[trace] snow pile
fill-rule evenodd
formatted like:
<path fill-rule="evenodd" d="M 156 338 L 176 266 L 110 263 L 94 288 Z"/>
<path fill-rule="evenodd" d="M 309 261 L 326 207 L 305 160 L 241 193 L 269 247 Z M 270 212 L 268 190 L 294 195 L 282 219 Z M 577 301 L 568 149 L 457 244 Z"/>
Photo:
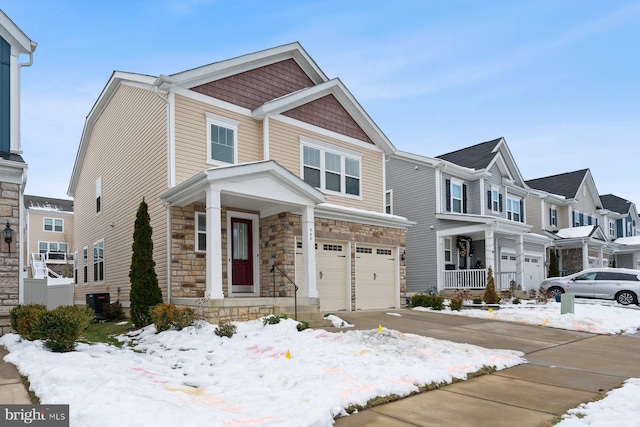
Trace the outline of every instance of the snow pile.
<path fill-rule="evenodd" d="M 576 331 L 601 334 L 634 334 L 640 329 L 640 309 L 636 306 L 630 306 L 626 307 L 605 302 L 598 304 L 593 301 L 586 302 L 579 301 L 574 304 L 574 313 L 561 314 L 561 304 L 552 300 L 542 304 L 529 304 L 503 305 L 497 310 L 465 309 L 461 311 L 444 310 L 439 312 L 449 314 L 479 318 L 529 324 Z M 413 310 L 422 311 L 431 311 L 430 308 L 417 307 Z"/>
<path fill-rule="evenodd" d="M 22 374 L 28 376 L 33 390 L 45 404 L 70 404 L 71 425 L 114 426 L 154 425 L 174 427 L 188 421 L 189 425 L 328 426 L 351 405 L 364 405 L 373 397 L 394 394 L 405 396 L 418 390 L 416 385 L 450 382 L 455 378 L 465 379 L 468 374 L 489 365 L 501 369 L 526 362 L 521 352 L 506 350 L 489 350 L 476 346 L 449 342 L 385 329 L 331 333 L 321 330 L 297 331 L 295 320 L 284 320 L 276 325 L 264 325 L 259 321 L 237 323 L 237 332 L 231 339 L 215 336 L 213 325 L 156 334 L 153 326 L 140 330 L 123 349 L 103 345 L 79 345 L 76 352 L 57 354 L 44 349 L 40 342 L 21 341 L 16 334 L 5 335 L 0 341 L 10 351 L 5 360 L 18 366 Z"/>

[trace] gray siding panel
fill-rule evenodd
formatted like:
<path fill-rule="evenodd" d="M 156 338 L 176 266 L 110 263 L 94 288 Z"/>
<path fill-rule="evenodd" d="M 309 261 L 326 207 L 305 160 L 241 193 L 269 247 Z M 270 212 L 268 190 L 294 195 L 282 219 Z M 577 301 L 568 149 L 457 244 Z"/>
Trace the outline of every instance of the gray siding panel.
<path fill-rule="evenodd" d="M 437 284 L 437 277 L 436 264 L 437 256 L 436 233 L 429 227 L 435 224 L 435 207 L 436 203 L 435 172 L 433 168 L 423 165 L 416 169 L 416 164 L 406 160 L 393 157 L 387 163 L 386 177 L 387 181 L 387 190 L 393 190 L 393 213 L 407 218 L 418 223 L 409 228 L 406 235 L 406 280 L 408 293 L 424 291 Z M 444 178 L 441 190 L 444 192 Z"/>

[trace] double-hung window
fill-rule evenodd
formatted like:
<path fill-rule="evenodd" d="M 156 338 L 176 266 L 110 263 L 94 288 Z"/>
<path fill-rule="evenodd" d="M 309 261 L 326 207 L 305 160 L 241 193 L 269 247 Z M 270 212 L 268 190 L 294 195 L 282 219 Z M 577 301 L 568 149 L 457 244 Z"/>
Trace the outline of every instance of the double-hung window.
<path fill-rule="evenodd" d="M 609 231 L 610 237 L 615 238 L 616 236 L 616 225 L 614 221 L 609 221 Z"/>
<path fill-rule="evenodd" d="M 202 252 L 206 251 L 206 214 L 201 212 L 196 212 L 196 219 L 196 251 Z"/>
<path fill-rule="evenodd" d="M 62 232 L 64 231 L 63 227 L 63 223 L 64 223 L 63 219 L 49 218 L 44 218 L 44 231 L 55 232 Z"/>
<path fill-rule="evenodd" d="M 462 213 L 463 203 L 463 188 L 462 184 L 454 181 L 451 181 L 451 209 L 453 212 Z"/>
<path fill-rule="evenodd" d="M 521 207 L 521 200 L 517 199 L 507 198 L 507 219 L 518 222 L 522 222 Z"/>
<path fill-rule="evenodd" d="M 392 190 L 388 190 L 385 194 L 385 213 L 389 214 L 393 214 L 392 197 Z"/>
<path fill-rule="evenodd" d="M 499 190 L 496 188 L 492 188 L 491 193 L 491 208 L 493 212 L 499 212 L 500 207 L 499 200 Z"/>
<path fill-rule="evenodd" d="M 444 259 L 446 263 L 451 263 L 452 261 L 452 238 L 448 237 L 444 239 Z"/>
<path fill-rule="evenodd" d="M 304 181 L 313 186 L 322 190 L 348 196 L 355 196 L 357 197 L 361 195 L 361 159 L 359 154 L 343 151 L 337 148 L 326 146 L 321 143 L 316 143 L 302 139 L 302 168 L 301 173 Z"/>
<path fill-rule="evenodd" d="M 83 282 L 86 283 L 88 282 L 88 247 L 84 247 L 83 250 Z"/>
<path fill-rule="evenodd" d="M 549 210 L 549 222 L 551 226 L 557 226 L 557 209 L 555 206 L 551 206 L 551 207 Z"/>
<path fill-rule="evenodd" d="M 103 281 L 104 279 L 104 240 L 101 240 L 93 244 L 93 260 L 94 278 L 94 282 Z"/>
<path fill-rule="evenodd" d="M 218 165 L 221 164 L 233 164 L 237 163 L 238 138 L 238 130 L 239 122 L 219 116 L 208 113 L 206 113 L 207 129 L 207 163 Z"/>

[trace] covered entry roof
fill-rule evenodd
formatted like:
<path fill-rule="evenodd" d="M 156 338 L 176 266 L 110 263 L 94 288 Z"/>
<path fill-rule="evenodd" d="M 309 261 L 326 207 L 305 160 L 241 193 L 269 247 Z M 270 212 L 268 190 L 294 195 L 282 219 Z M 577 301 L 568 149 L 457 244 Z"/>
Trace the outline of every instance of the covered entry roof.
<path fill-rule="evenodd" d="M 270 216 L 296 207 L 314 205 L 324 202 L 326 198 L 324 194 L 295 175 L 274 161 L 270 160 L 207 169 L 197 174 L 161 195 L 159 199 L 177 206 L 185 206 L 198 201 L 202 202 L 206 200 L 206 195 L 209 190 L 215 190 L 220 191 L 220 205 L 237 207 L 260 212 L 261 216 Z"/>

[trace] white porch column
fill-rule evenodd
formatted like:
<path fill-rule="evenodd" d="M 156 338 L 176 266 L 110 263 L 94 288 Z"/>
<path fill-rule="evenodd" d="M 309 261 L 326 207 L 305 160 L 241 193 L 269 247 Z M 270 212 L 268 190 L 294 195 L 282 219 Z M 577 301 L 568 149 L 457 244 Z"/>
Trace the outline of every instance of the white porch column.
<path fill-rule="evenodd" d="M 589 268 L 588 249 L 588 243 L 583 241 L 582 246 L 582 265 L 583 263 L 582 269 L 584 269 Z"/>
<path fill-rule="evenodd" d="M 525 289 L 524 261 L 524 242 L 523 235 L 519 234 L 521 235 L 516 235 L 515 241 L 516 257 L 516 281 L 521 287 L 521 289 Z"/>
<path fill-rule="evenodd" d="M 599 247 L 599 251 L 598 266 L 601 267 L 608 267 L 604 265 L 603 252 L 603 246 L 601 246 Z"/>
<path fill-rule="evenodd" d="M 205 297 L 212 299 L 223 299 L 222 264 L 221 214 L 220 190 L 210 186 L 206 193 L 206 245 L 207 249 L 206 254 L 206 288 Z"/>
<path fill-rule="evenodd" d="M 302 209 L 302 233 L 303 273 L 302 297 L 317 298 L 318 294 L 316 280 L 316 262 L 315 239 L 315 219 L 313 206 L 307 206 Z"/>
<path fill-rule="evenodd" d="M 496 273 L 496 265 L 495 242 L 495 235 L 493 227 L 489 227 L 485 232 L 485 254 L 486 266 L 487 268 L 491 267 L 493 271 L 494 277 Z"/>

